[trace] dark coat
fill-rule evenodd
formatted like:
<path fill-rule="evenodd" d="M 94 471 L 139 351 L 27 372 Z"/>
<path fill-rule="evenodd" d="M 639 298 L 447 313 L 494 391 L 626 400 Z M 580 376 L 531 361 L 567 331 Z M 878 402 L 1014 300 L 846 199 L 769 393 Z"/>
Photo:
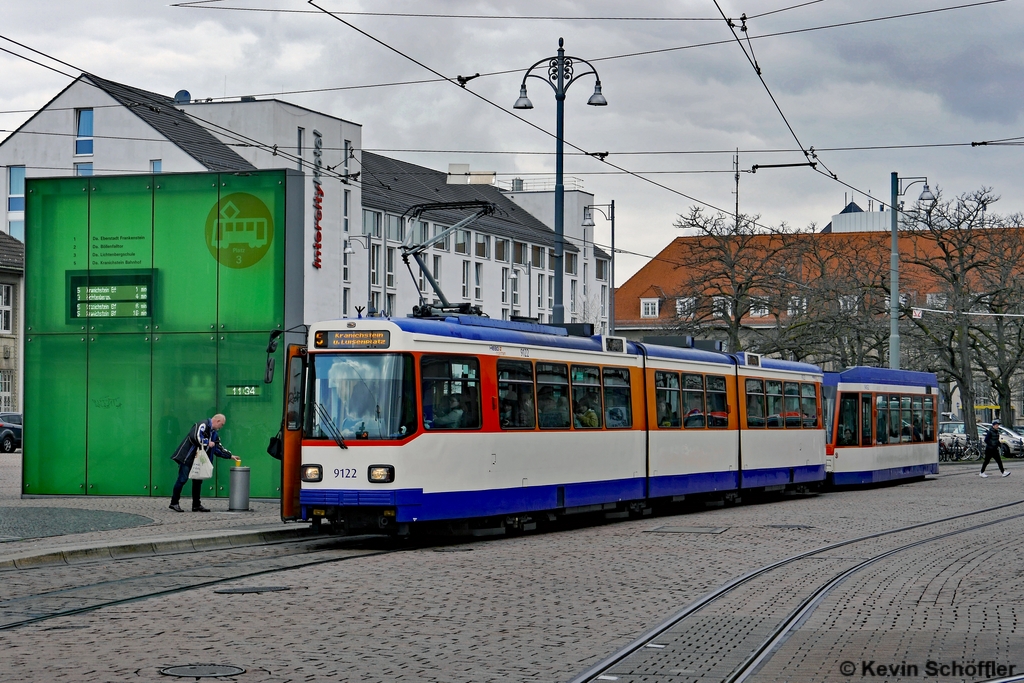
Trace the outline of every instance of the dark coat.
<path fill-rule="evenodd" d="M 198 446 L 202 444 L 206 447 L 208 454 L 227 459 L 232 457 L 231 453 L 220 444 L 219 435 L 212 427 L 211 421 L 207 419 L 193 424 L 188 433 L 176 449 L 171 458 L 180 465 L 184 464 L 191 467 Z"/>
<path fill-rule="evenodd" d="M 1000 433 L 998 428 L 993 425 L 987 431 L 984 438 L 985 448 L 986 452 L 990 452 L 994 453 L 999 451 L 1000 447 Z"/>

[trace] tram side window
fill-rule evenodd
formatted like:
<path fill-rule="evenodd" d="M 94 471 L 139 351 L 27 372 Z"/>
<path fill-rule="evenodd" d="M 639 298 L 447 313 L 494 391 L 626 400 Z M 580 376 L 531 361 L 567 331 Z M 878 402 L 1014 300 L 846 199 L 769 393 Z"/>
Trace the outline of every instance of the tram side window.
<path fill-rule="evenodd" d="M 861 446 L 870 446 L 873 444 L 872 435 L 872 394 L 866 393 L 861 395 Z"/>
<path fill-rule="evenodd" d="M 569 429 L 570 421 L 568 366 L 563 364 L 545 363 L 537 362 L 536 367 L 536 375 L 538 391 L 538 421 L 541 429 Z"/>
<path fill-rule="evenodd" d="M 801 428 L 800 402 L 799 384 L 795 382 L 784 382 L 785 418 L 785 423 L 787 428 Z"/>
<path fill-rule="evenodd" d="M 858 432 L 858 395 L 851 393 L 842 393 L 840 397 L 837 439 L 837 446 L 858 446 L 857 436 Z"/>
<path fill-rule="evenodd" d="M 911 442 L 913 429 L 911 404 L 912 404 L 910 395 L 900 396 L 901 412 L 901 442 Z"/>
<path fill-rule="evenodd" d="M 764 381 L 757 379 L 745 379 L 745 386 L 747 413 L 746 418 L 748 428 L 763 428 L 765 425 L 765 408 Z"/>
<path fill-rule="evenodd" d="M 571 369 L 573 408 L 573 424 L 576 429 L 595 429 L 601 427 L 602 402 L 601 398 L 600 371 L 599 367 L 573 365 Z"/>
<path fill-rule="evenodd" d="M 529 361 L 515 361 L 499 360 L 497 364 L 500 426 L 504 429 L 533 429 L 536 424 L 536 415 L 534 399 L 534 389 L 533 366 Z"/>
<path fill-rule="evenodd" d="M 803 428 L 818 428 L 818 422 L 817 397 L 816 385 L 811 383 L 801 383 L 800 388 L 801 396 L 800 405 L 801 403 L 802 422 Z"/>
<path fill-rule="evenodd" d="M 727 428 L 729 423 L 726 387 L 726 380 L 724 376 L 706 376 L 708 428 Z"/>
<path fill-rule="evenodd" d="M 675 373 L 658 371 L 655 375 L 657 414 L 657 423 L 660 428 L 678 428 L 682 425 L 680 410 L 680 386 L 679 375 Z"/>
<path fill-rule="evenodd" d="M 889 395 L 889 444 L 900 443 L 900 395 Z"/>
<path fill-rule="evenodd" d="M 605 368 L 603 372 L 606 424 L 607 428 L 627 428 L 632 426 L 631 403 L 631 395 L 629 370 L 624 368 Z"/>
<path fill-rule="evenodd" d="M 683 428 L 702 428 L 706 427 L 705 407 L 704 379 L 702 375 L 683 374 L 682 378 L 683 398 Z"/>
<path fill-rule="evenodd" d="M 770 428 L 781 428 L 784 426 L 783 417 L 784 410 L 783 387 L 783 382 L 776 380 L 766 380 L 767 426 Z"/>
<path fill-rule="evenodd" d="M 883 394 L 875 394 L 876 412 L 876 425 L 875 436 L 877 444 L 884 444 L 888 443 L 888 428 L 889 422 L 888 417 L 889 413 L 888 410 L 887 395 Z"/>
<path fill-rule="evenodd" d="M 934 423 L 934 399 L 930 396 L 925 396 L 923 407 L 923 440 L 926 442 L 934 442 L 936 437 Z"/>
<path fill-rule="evenodd" d="M 917 395 L 911 396 L 912 406 L 912 442 L 923 442 L 923 396 Z"/>
<path fill-rule="evenodd" d="M 421 363 L 424 427 L 429 430 L 477 429 L 481 426 L 480 385 L 479 361 L 475 358 L 440 356 L 424 356 Z"/>

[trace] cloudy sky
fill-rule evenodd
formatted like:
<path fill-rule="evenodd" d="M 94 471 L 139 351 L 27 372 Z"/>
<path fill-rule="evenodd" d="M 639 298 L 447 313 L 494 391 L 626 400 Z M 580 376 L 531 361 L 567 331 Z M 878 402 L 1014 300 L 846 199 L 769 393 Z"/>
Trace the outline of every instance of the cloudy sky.
<path fill-rule="evenodd" d="M 300 0 L 226 0 L 191 9 L 151 0 L 0 0 L 1 34 L 104 77 L 170 95 L 184 87 L 195 97 L 275 96 L 363 124 L 364 148 L 442 170 L 451 162 L 534 181 L 553 171 L 555 104 L 551 89 L 531 79 L 532 112 L 517 112 L 543 132 L 511 116 L 525 68 L 554 53 L 562 36 L 569 54 L 595 63 L 609 107 L 587 107 L 593 77 L 582 77 L 567 94 L 565 141 L 592 152 L 611 152 L 607 160 L 658 183 L 630 176 L 585 155 L 567 155 L 565 169 L 602 203 L 617 202 L 617 247 L 640 254 L 657 254 L 677 233 L 672 221 L 698 200 L 731 212 L 735 202 L 731 150 L 740 149 L 739 166 L 804 162 L 797 143 L 712 0 L 556 1 L 316 0 L 350 24 L 448 77 L 482 73 L 466 86 L 501 109 L 446 81 L 381 86 L 438 78 L 431 72 Z M 763 223 L 824 226 L 850 196 L 867 209 L 866 191 L 888 201 L 890 172 L 927 177 L 948 196 L 987 186 L 1001 196 L 996 213 L 1024 211 L 1024 177 L 1016 145 L 970 147 L 970 142 L 1023 136 L 1024 1 L 918 0 L 718 0 L 726 15 L 737 20 L 745 13 L 752 52 L 767 85 L 804 149 L 814 147 L 824 165 L 855 190 L 808 168 L 765 169 L 740 175 L 740 211 L 762 215 Z M 12 130 L 67 83 L 68 78 L 0 51 L 0 130 Z M 640 256 L 619 255 L 619 284 L 644 263 Z M 607 241 L 607 223 L 598 228 L 598 242 Z M 26 50 L 0 40 L 0 46 L 27 55 Z M 838 150 L 852 147 L 891 147 L 887 149 Z"/>

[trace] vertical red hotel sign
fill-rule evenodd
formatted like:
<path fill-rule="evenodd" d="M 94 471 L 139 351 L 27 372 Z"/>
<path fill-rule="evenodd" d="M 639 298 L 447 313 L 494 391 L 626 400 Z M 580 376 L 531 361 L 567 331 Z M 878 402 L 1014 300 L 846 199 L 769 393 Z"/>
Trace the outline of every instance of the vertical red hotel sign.
<path fill-rule="evenodd" d="M 317 269 L 321 269 L 322 239 L 322 230 L 321 223 L 323 212 L 323 203 L 324 193 L 321 181 L 322 157 L 322 137 L 320 132 L 314 129 L 313 134 L 314 141 L 313 150 L 314 161 L 313 168 L 313 185 L 314 189 L 313 196 L 314 228 L 313 253 L 312 266 Z"/>

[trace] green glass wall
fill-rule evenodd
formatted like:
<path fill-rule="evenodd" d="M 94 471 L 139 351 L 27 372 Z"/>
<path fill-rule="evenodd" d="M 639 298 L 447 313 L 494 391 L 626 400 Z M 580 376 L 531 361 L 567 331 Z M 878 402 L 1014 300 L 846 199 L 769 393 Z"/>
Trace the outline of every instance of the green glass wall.
<path fill-rule="evenodd" d="M 288 171 L 267 171 L 244 174 L 182 174 L 29 180 L 26 190 L 26 387 L 23 490 L 24 494 L 169 495 L 178 471 L 170 457 L 193 423 L 219 412 L 227 418 L 221 441 L 251 468 L 251 496 L 277 497 L 280 485 L 280 464 L 265 453 L 267 442 L 278 430 L 282 412 L 280 380 L 263 385 L 268 332 L 301 321 L 301 289 L 302 213 L 301 174 Z M 215 477 L 204 484 L 204 495 L 228 496 L 230 461 L 218 460 Z"/>

